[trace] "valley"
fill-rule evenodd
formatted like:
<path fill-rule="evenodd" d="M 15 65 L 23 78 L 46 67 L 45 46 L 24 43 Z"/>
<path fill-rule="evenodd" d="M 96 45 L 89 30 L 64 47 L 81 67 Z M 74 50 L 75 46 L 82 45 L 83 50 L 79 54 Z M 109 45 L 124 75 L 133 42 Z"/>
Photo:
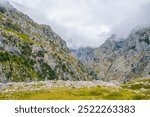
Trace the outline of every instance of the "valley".
<path fill-rule="evenodd" d="M 76 49 L 69 49 L 66 42 L 56 33 L 53 30 L 49 25 L 39 24 L 31 19 L 30 17 L 14 8 L 8 1 L 0 4 L 0 99 L 3 100 L 63 100 L 61 99 L 68 100 L 107 100 L 137 100 L 150 99 L 150 26 L 133 29 L 127 38 L 122 40 L 113 35 L 109 38 L 101 45 L 99 47 L 93 48 L 88 47 Z"/>

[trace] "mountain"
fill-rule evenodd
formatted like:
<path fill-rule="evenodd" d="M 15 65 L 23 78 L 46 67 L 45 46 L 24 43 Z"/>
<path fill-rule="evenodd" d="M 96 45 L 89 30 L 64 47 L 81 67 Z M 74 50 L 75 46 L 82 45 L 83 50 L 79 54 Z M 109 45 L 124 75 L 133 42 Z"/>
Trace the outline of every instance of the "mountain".
<path fill-rule="evenodd" d="M 0 82 L 9 82 L 16 81 L 14 82 L 27 81 L 52 80 L 88 80 L 93 79 L 87 73 L 87 72 L 83 65 L 71 54 L 70 54 L 69 50 L 66 45 L 66 42 L 59 37 L 51 28 L 50 26 L 38 24 L 31 19 L 26 15 L 20 12 L 8 3 L 8 2 L 4 2 L 0 4 Z"/>
<path fill-rule="evenodd" d="M 133 30 L 130 34 L 127 39 L 120 41 L 115 41 L 117 40 L 115 36 L 116 35 L 114 35 L 107 40 L 104 44 L 99 47 L 94 49 L 90 48 L 81 48 L 77 50 L 72 51 L 72 52 L 89 70 L 92 74 L 94 74 L 96 79 L 100 79 L 106 81 L 115 81 L 123 83 L 125 83 L 128 81 L 133 79 L 150 77 L 150 27 L 146 27 L 148 28 L 144 28 Z"/>
<path fill-rule="evenodd" d="M 112 35 L 104 44 L 97 48 L 80 48 L 77 50 L 72 50 L 70 51 L 67 47 L 66 43 L 59 35 L 54 32 L 50 26 L 45 25 L 36 23 L 30 18 L 16 9 L 11 5 L 7 2 L 0 2 L 0 82 L 19 82 L 24 81 L 28 82 L 32 81 L 51 80 L 90 80 L 94 79 L 108 81 L 108 82 L 113 81 L 123 83 L 125 83 L 133 79 L 150 77 L 150 27 L 133 30 L 130 34 L 127 39 L 121 41 L 117 41 L 115 35 Z"/>

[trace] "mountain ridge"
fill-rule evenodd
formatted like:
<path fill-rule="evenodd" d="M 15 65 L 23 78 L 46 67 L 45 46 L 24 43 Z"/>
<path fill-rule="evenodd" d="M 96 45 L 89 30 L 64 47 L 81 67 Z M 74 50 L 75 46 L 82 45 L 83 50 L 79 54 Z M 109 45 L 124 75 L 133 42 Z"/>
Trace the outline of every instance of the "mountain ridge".
<path fill-rule="evenodd" d="M 53 80 L 88 80 L 93 78 L 87 74 L 86 70 L 81 63 L 77 60 L 70 54 L 65 41 L 60 38 L 51 28 L 50 26 L 41 24 L 40 25 L 35 22 L 26 15 L 22 13 L 13 7 L 7 2 L 7 5 L 3 6 L 0 7 L 0 63 L 0 78 L 1 82 L 11 82 L 13 81 L 18 82 L 22 81 Z M 7 6 L 11 6 L 12 7 L 7 7 Z"/>
<path fill-rule="evenodd" d="M 88 69 L 89 67 L 89 71 L 95 74 L 96 79 L 100 79 L 105 81 L 109 81 L 109 82 L 114 80 L 120 82 L 127 82 L 133 79 L 139 78 L 150 77 L 150 70 L 149 72 L 150 66 L 150 29 L 149 27 L 145 27 L 137 30 L 133 30 L 130 34 L 127 39 L 121 41 L 117 41 L 113 39 L 109 39 L 105 41 L 106 42 L 99 47 L 94 49 L 91 49 L 87 48 L 76 50 L 77 51 L 72 51 L 76 57 L 77 58 L 82 61 L 82 62 Z M 89 53 L 91 54 L 86 54 Z"/>
<path fill-rule="evenodd" d="M 136 30 L 133 30 L 130 34 L 126 40 L 116 41 L 114 34 L 99 47 L 95 48 L 81 48 L 77 50 L 68 50 L 66 43 L 59 35 L 54 32 L 50 26 L 42 24 L 38 24 L 29 17 L 16 9 L 6 1 L 3 6 L 0 6 L 0 81 L 3 82 L 37 81 L 38 80 L 99 80 L 103 80 L 109 82 L 115 81 L 116 82 L 125 83 L 133 79 L 140 78 L 150 77 L 150 29 L 149 27 Z"/>

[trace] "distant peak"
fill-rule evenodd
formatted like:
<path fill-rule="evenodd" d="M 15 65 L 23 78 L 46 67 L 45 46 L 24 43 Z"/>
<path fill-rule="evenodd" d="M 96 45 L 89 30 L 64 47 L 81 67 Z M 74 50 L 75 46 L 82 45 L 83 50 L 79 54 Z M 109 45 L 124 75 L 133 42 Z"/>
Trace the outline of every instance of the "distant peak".
<path fill-rule="evenodd" d="M 116 35 L 114 34 L 112 34 L 108 39 L 109 41 L 113 41 L 117 39 Z"/>

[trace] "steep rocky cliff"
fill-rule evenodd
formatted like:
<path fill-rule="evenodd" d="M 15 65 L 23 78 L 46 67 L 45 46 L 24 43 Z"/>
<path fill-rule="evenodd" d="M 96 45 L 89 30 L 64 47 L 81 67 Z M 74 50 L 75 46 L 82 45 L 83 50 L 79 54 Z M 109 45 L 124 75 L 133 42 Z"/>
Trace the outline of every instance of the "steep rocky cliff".
<path fill-rule="evenodd" d="M 99 47 L 94 49 L 84 48 L 80 48 L 82 49 L 72 51 L 78 59 L 82 61 L 86 67 L 90 70 L 92 74 L 95 74 L 95 78 L 97 79 L 101 79 L 107 81 L 111 81 L 126 82 L 132 79 L 150 77 L 150 29 L 149 27 L 147 28 L 142 28 L 137 30 L 133 30 L 128 37 L 128 38 L 122 41 L 116 41 L 114 34 L 111 38 L 110 38 L 102 45 Z"/>
<path fill-rule="evenodd" d="M 66 45 L 65 41 L 60 38 L 51 28 L 50 26 L 44 25 L 40 25 L 35 22 L 26 15 L 18 11 L 12 6 L 7 2 L 0 4 L 0 82 L 6 82 L 13 81 L 20 82 L 18 81 L 49 80 L 87 80 L 92 78 L 86 73 L 86 70 L 81 63 L 77 60 L 70 54 Z"/>

